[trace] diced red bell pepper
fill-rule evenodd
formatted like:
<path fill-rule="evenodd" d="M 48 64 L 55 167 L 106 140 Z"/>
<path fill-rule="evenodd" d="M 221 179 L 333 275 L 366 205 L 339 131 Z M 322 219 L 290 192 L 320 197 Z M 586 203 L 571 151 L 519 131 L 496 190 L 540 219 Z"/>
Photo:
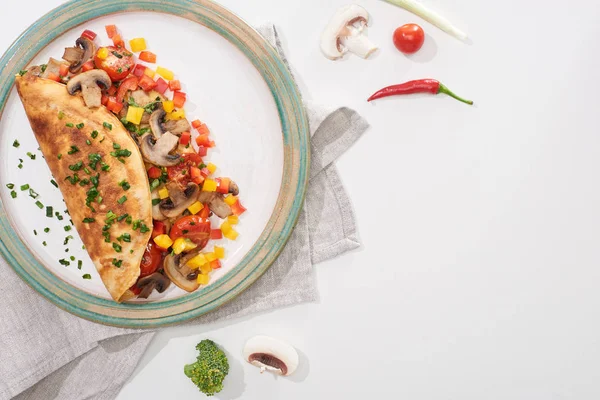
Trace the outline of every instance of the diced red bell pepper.
<path fill-rule="evenodd" d="M 206 135 L 200 135 L 196 137 L 196 142 L 198 146 L 209 147 L 210 147 L 210 140 L 208 134 L 204 134 Z"/>
<path fill-rule="evenodd" d="M 93 41 L 97 36 L 98 35 L 94 32 L 90 30 L 84 30 L 84 31 L 81 35 L 81 37 L 85 37 L 88 38 Z"/>
<path fill-rule="evenodd" d="M 153 79 L 146 75 L 143 75 L 139 80 L 139 85 L 143 90 L 147 92 L 153 89 L 157 86 L 157 84 Z"/>
<path fill-rule="evenodd" d="M 64 77 L 68 76 L 69 72 L 69 66 L 65 64 L 61 64 L 59 68 L 59 76 Z"/>
<path fill-rule="evenodd" d="M 202 124 L 202 122 L 201 121 L 197 119 L 197 120 L 192 121 L 191 126 L 195 129 L 199 128 Z"/>
<path fill-rule="evenodd" d="M 173 96 L 173 102 L 175 107 L 178 108 L 183 108 L 187 98 L 187 96 L 185 93 L 181 92 L 175 92 Z"/>
<path fill-rule="evenodd" d="M 82 68 L 82 72 L 86 72 L 91 70 L 95 68 L 94 62 L 91 60 L 83 64 Z"/>
<path fill-rule="evenodd" d="M 196 128 L 200 136 L 201 135 L 207 135 L 211 132 L 206 124 L 202 124 L 197 128 Z"/>
<path fill-rule="evenodd" d="M 202 218 L 205 219 L 209 218 L 210 212 L 210 210 L 207 204 L 204 204 L 204 208 L 202 209 L 198 215 Z"/>
<path fill-rule="evenodd" d="M 114 46 L 119 48 L 123 48 L 124 46 L 124 42 L 120 34 L 115 34 L 112 38 Z"/>
<path fill-rule="evenodd" d="M 209 143 L 209 146 L 210 148 L 214 148 L 216 146 L 215 142 L 211 140 Z"/>
<path fill-rule="evenodd" d="M 216 259 L 210 262 L 210 267 L 214 270 L 220 269 L 222 267 L 221 262 L 219 259 Z"/>
<path fill-rule="evenodd" d="M 147 68 L 146 66 L 139 64 L 137 64 L 133 70 L 132 74 L 135 76 L 137 76 L 139 78 L 145 75 L 144 73 Z"/>
<path fill-rule="evenodd" d="M 190 175 L 192 182 L 193 182 L 199 185 L 203 183 L 204 181 L 204 177 L 203 177 L 199 168 L 193 166 L 191 167 L 190 168 Z"/>
<path fill-rule="evenodd" d="M 111 87 L 107 90 L 107 94 L 110 96 L 115 96 L 118 90 L 118 89 L 115 85 L 111 85 Z"/>
<path fill-rule="evenodd" d="M 153 230 L 151 236 L 152 240 L 153 239 L 157 236 L 164 234 L 166 234 L 166 225 L 162 222 L 157 220 L 153 220 Z"/>
<path fill-rule="evenodd" d="M 246 208 L 242 206 L 242 205 L 238 199 L 231 207 L 232 211 L 234 215 L 238 216 L 242 214 L 246 211 Z"/>
<path fill-rule="evenodd" d="M 168 83 L 161 78 L 158 78 L 156 82 L 156 87 L 153 89 L 155 90 L 161 94 L 164 94 L 165 92 L 168 88 Z"/>
<path fill-rule="evenodd" d="M 189 144 L 191 140 L 191 136 L 190 132 L 183 132 L 180 137 L 180 139 L 179 143 L 182 145 L 187 145 Z"/>
<path fill-rule="evenodd" d="M 122 110 L 124 106 L 122 102 L 117 102 L 115 97 L 109 97 L 106 106 L 108 110 L 116 114 L 117 114 Z"/>
<path fill-rule="evenodd" d="M 187 162 L 191 165 L 199 166 L 199 165 L 203 163 L 203 161 L 200 155 L 196 153 L 187 153 L 183 154 L 183 156 L 186 161 Z"/>
<path fill-rule="evenodd" d="M 148 169 L 147 173 L 150 179 L 158 179 L 161 175 L 161 170 L 158 168 L 153 166 L 149 169 Z"/>
<path fill-rule="evenodd" d="M 133 76 L 128 78 L 121 82 L 117 93 L 116 100 L 119 102 L 123 102 L 124 99 L 128 91 L 132 91 L 137 89 L 138 85 L 138 81 L 139 82 L 137 77 Z"/>
<path fill-rule="evenodd" d="M 102 94 L 101 97 L 101 104 L 105 106 L 107 105 L 109 98 L 109 96 L 105 94 Z"/>
<path fill-rule="evenodd" d="M 199 146 L 198 150 L 198 154 L 199 156 L 204 157 L 207 155 L 207 148 L 203 146 Z"/>
<path fill-rule="evenodd" d="M 219 178 L 215 180 L 218 182 L 217 192 L 222 194 L 226 194 L 229 193 L 229 189 L 231 180 L 228 178 Z"/>
<path fill-rule="evenodd" d="M 106 27 L 105 25 L 106 32 L 110 40 L 111 39 L 117 34 L 117 29 L 116 25 L 107 25 Z"/>
<path fill-rule="evenodd" d="M 200 170 L 202 175 L 205 177 L 207 177 L 211 173 L 209 169 L 205 167 Z"/>
<path fill-rule="evenodd" d="M 180 91 L 181 89 L 181 84 L 179 80 L 171 80 L 169 83 L 169 87 L 171 91 L 175 92 L 176 91 Z"/>
<path fill-rule="evenodd" d="M 217 240 L 222 239 L 223 235 L 222 234 L 222 230 L 220 229 L 212 229 L 210 233 L 210 239 L 213 240 Z"/>
<path fill-rule="evenodd" d="M 57 82 L 61 82 L 61 80 L 60 76 L 51 72 L 49 72 L 47 76 L 47 79 L 52 80 Z"/>
<path fill-rule="evenodd" d="M 156 63 L 157 55 L 149 51 L 142 51 L 139 56 L 139 59 L 146 62 L 152 63 Z"/>

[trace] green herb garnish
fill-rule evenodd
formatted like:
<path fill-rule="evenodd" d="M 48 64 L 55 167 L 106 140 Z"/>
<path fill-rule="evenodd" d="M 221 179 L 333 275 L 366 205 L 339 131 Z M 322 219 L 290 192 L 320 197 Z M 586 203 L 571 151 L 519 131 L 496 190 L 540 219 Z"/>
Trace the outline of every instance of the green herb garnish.
<path fill-rule="evenodd" d="M 52 218 L 53 216 L 53 207 L 51 206 L 47 206 L 46 209 L 46 215 L 48 218 Z"/>
<path fill-rule="evenodd" d="M 44 206 L 40 201 L 36 201 L 35 205 L 36 203 L 36 205 L 39 209 L 43 209 L 44 207 Z"/>
<path fill-rule="evenodd" d="M 35 199 L 35 198 L 39 197 L 39 194 L 32 189 L 29 189 L 29 196 Z"/>
<path fill-rule="evenodd" d="M 84 123 L 80 123 L 76 125 L 77 130 L 78 129 L 82 129 L 85 125 Z"/>
<path fill-rule="evenodd" d="M 71 230 L 72 229 L 70 225 L 67 225 L 63 227 L 64 231 L 67 232 Z"/>
<path fill-rule="evenodd" d="M 87 217 L 89 218 L 84 218 L 83 221 L 85 223 L 91 223 L 95 222 L 95 219 L 93 218 Z"/>
<path fill-rule="evenodd" d="M 118 268 L 120 268 L 122 265 L 122 260 L 117 260 L 115 257 L 112 261 L 112 264 L 116 266 Z"/>
<path fill-rule="evenodd" d="M 6 183 L 6 187 L 9 189 L 13 189 L 15 185 L 11 183 L 7 184 Z"/>
<path fill-rule="evenodd" d="M 29 184 L 24 184 L 26 185 L 21 185 L 20 188 L 21 191 L 25 191 L 29 189 L 30 188 Z"/>
<path fill-rule="evenodd" d="M 74 154 L 78 152 L 79 152 L 79 150 L 77 146 L 71 145 L 70 147 L 71 149 L 68 153 L 69 155 Z"/>
<path fill-rule="evenodd" d="M 58 114 L 58 119 L 61 120 L 64 118 L 65 114 L 63 111 L 59 111 Z"/>
<path fill-rule="evenodd" d="M 66 123 L 65 126 L 71 128 L 75 127 L 74 126 L 74 124 L 72 123 Z"/>
<path fill-rule="evenodd" d="M 80 161 L 74 164 L 68 166 L 71 171 L 78 171 L 82 169 L 83 167 L 83 161 Z"/>
<path fill-rule="evenodd" d="M 59 153 L 57 156 L 58 159 L 60 160 L 62 158 L 62 154 Z"/>
<path fill-rule="evenodd" d="M 73 239 L 73 236 L 72 235 L 68 235 L 65 239 L 63 243 L 63 245 L 67 245 L 70 239 Z"/>
<path fill-rule="evenodd" d="M 84 279 L 89 280 L 91 279 L 91 275 L 89 274 L 85 274 L 81 277 Z"/>
<path fill-rule="evenodd" d="M 115 242 L 113 242 L 112 245 L 113 249 L 117 252 L 119 253 L 122 252 L 122 246 Z"/>
<path fill-rule="evenodd" d="M 12 199 L 13 197 L 13 199 L 17 197 L 17 192 L 13 190 L 10 192 Z"/>
<path fill-rule="evenodd" d="M 159 198 L 155 199 L 152 199 L 152 205 L 155 206 L 159 204 L 162 200 Z"/>
<path fill-rule="evenodd" d="M 99 131 L 94 130 L 93 132 L 92 130 L 91 137 L 94 139 L 96 139 L 99 133 L 97 132 Z"/>
<path fill-rule="evenodd" d="M 26 70 L 21 70 L 20 69 L 19 74 L 21 77 L 25 75 L 28 71 Z"/>
<path fill-rule="evenodd" d="M 109 130 L 112 130 L 112 124 L 111 124 L 107 122 L 103 122 L 103 127 Z"/>
<path fill-rule="evenodd" d="M 130 189 L 130 184 L 125 180 L 123 180 L 118 183 L 118 184 L 122 189 L 126 191 Z"/>
<path fill-rule="evenodd" d="M 57 188 L 58 188 L 58 186 L 57 182 L 53 179 L 50 180 L 51 184 Z"/>
<path fill-rule="evenodd" d="M 127 197 L 126 196 L 122 196 L 121 198 L 116 201 L 120 204 L 122 204 L 127 201 Z"/>
<path fill-rule="evenodd" d="M 36 155 L 30 152 L 28 152 L 26 153 L 28 157 L 32 160 L 35 160 L 36 159 Z"/>
<path fill-rule="evenodd" d="M 13 147 L 17 148 L 21 145 L 20 144 L 18 140 L 14 140 L 13 145 Z"/>
<path fill-rule="evenodd" d="M 45 229 L 44 227 L 44 232 L 46 233 L 50 232 L 50 228 L 46 227 Z"/>

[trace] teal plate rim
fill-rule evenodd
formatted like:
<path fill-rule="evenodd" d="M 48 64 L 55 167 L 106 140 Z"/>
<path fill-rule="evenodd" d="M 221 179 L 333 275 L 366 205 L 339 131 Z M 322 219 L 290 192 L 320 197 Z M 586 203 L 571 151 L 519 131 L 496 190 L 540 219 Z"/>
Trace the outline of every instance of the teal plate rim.
<path fill-rule="evenodd" d="M 30 252 L 11 226 L 0 194 L 0 253 L 22 279 L 45 298 L 64 310 L 83 318 L 107 325 L 134 328 L 149 328 L 180 323 L 212 311 L 234 298 L 259 278 L 275 260 L 287 242 L 300 214 L 307 188 L 310 153 L 308 122 L 300 93 L 288 68 L 275 49 L 253 28 L 232 12 L 210 0 L 72 0 L 47 13 L 21 34 L 0 59 L 0 119 L 14 84 L 14 76 L 22 69 L 44 48 L 63 33 L 90 20 L 115 13 L 145 11 L 159 12 L 185 18 L 205 26 L 221 35 L 245 54 L 265 80 L 274 98 L 281 122 L 284 148 L 284 167 L 281 188 L 273 214 L 259 238 L 238 264 L 218 281 L 197 291 L 175 299 L 145 303 L 119 303 L 92 295 L 66 283 L 52 273 Z"/>

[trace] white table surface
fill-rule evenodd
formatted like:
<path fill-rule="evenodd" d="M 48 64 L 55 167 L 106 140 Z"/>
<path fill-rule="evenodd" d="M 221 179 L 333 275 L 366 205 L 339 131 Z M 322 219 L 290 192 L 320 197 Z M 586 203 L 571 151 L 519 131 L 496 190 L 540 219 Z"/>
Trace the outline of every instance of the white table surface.
<path fill-rule="evenodd" d="M 589 0 L 568 3 L 533 0 L 482 1 L 478 0 L 424 0 L 469 33 L 473 43 L 465 45 L 406 12 L 376 0 L 359 1 L 374 17 L 370 37 L 382 47 L 380 53 L 367 62 L 354 57 L 334 64 L 321 56 L 318 46 L 320 32 L 337 7 L 348 3 L 344 0 L 256 1 L 222 0 L 223 4 L 254 25 L 272 20 L 279 27 L 306 98 L 326 104 L 350 106 L 364 115 L 373 127 L 338 163 L 344 183 L 351 194 L 363 248 L 316 267 L 321 301 L 217 324 L 163 329 L 156 337 L 118 399 L 196 399 L 204 397 L 181 375 L 183 365 L 194 360 L 194 345 L 203 338 L 213 338 L 231 353 L 231 373 L 220 399 L 598 399 L 600 395 L 600 255 L 598 243 L 600 236 L 600 133 L 598 127 L 600 57 L 598 53 L 600 3 Z M 287 340 L 301 351 L 303 364 L 297 375 L 288 379 L 264 375 L 242 361 L 241 350 L 246 339 L 255 334 L 268 334 Z M 365 100 L 371 92 L 389 84 L 425 77 L 438 78 L 456 92 L 477 101 L 472 108 L 443 96 L 418 96 L 368 104 Z M 0 48 L 5 49 L 22 30 L 47 11 L 60 4 L 60 0 L 30 0 L 24 8 L 5 7 L 0 15 Z M 428 33 L 423 51 L 412 58 L 403 57 L 390 42 L 394 28 L 407 22 L 419 22 Z"/>

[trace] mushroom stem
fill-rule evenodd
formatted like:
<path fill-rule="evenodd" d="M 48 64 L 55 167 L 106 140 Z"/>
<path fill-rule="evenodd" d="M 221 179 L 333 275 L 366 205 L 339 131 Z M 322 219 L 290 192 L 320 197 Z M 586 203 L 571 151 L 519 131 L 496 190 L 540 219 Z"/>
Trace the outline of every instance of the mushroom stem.
<path fill-rule="evenodd" d="M 362 29 L 359 29 L 353 26 L 348 26 L 346 29 L 349 31 L 350 35 L 341 37 L 340 41 L 343 47 L 344 47 L 349 51 L 365 59 L 378 49 L 376 45 L 372 43 L 366 35 L 362 34 Z"/>

